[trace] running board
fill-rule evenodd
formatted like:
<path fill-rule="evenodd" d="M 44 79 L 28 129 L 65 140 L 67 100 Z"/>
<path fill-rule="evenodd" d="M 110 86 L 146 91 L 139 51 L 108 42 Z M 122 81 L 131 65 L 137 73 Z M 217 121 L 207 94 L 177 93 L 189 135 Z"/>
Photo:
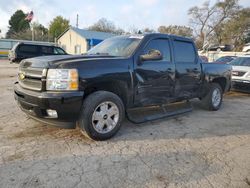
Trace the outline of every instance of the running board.
<path fill-rule="evenodd" d="M 135 108 L 127 109 L 126 113 L 127 115 L 128 120 L 132 122 L 133 123 L 137 124 L 164 118 L 175 116 L 189 112 L 193 111 L 192 110 L 192 107 L 190 102 L 176 102 L 178 103 L 173 103 L 165 105 L 159 106 L 154 106 L 139 108 Z"/>

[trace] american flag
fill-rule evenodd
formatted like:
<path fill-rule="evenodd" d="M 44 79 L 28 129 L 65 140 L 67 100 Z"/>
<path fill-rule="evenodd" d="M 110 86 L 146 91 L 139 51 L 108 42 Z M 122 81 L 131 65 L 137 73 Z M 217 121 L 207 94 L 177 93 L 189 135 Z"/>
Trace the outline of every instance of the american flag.
<path fill-rule="evenodd" d="M 30 22 L 32 21 L 34 14 L 32 10 L 30 13 L 28 13 L 25 19 L 26 20 Z"/>

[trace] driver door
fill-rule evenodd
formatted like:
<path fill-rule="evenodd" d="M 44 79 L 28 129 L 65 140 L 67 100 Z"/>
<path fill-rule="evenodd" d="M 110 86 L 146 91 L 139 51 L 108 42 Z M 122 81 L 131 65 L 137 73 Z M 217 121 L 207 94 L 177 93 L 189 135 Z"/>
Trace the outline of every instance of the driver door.
<path fill-rule="evenodd" d="M 135 88 L 135 95 L 134 97 L 135 101 L 135 105 L 140 106 L 145 106 L 165 103 L 169 99 L 173 97 L 174 92 L 175 70 L 175 66 L 172 60 L 170 47 L 170 43 L 168 38 L 158 38 L 149 41 L 144 47 L 137 59 L 137 63 L 135 63 L 135 79 L 136 83 Z M 150 59 L 146 60 L 142 60 L 140 57 L 147 54 L 151 51 L 153 51 L 156 50 L 160 52 L 163 58 L 159 60 Z"/>

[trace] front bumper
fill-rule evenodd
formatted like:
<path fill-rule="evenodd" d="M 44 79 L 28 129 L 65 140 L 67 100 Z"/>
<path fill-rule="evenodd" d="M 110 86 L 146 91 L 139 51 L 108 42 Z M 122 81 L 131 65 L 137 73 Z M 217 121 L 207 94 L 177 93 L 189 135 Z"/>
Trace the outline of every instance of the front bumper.
<path fill-rule="evenodd" d="M 250 92 L 250 80 L 243 80 L 233 79 L 232 82 L 232 88 L 238 90 Z"/>
<path fill-rule="evenodd" d="M 20 107 L 26 114 L 32 118 L 44 123 L 53 125 L 65 128 L 76 128 L 76 121 L 78 121 L 80 113 L 83 100 L 84 93 L 83 91 L 57 92 L 38 92 L 24 89 L 17 83 L 15 83 L 14 88 L 14 92 L 15 98 L 18 103 Z M 46 111 L 48 109 L 57 110 L 57 118 L 52 118 L 48 115 Z"/>

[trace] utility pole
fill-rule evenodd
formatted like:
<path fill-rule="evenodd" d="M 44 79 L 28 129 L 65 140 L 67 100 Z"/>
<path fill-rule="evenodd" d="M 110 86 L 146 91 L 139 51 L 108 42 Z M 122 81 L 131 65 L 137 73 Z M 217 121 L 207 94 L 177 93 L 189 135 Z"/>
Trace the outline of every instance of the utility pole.
<path fill-rule="evenodd" d="M 76 28 L 78 28 L 79 15 L 77 14 L 76 24 Z"/>

